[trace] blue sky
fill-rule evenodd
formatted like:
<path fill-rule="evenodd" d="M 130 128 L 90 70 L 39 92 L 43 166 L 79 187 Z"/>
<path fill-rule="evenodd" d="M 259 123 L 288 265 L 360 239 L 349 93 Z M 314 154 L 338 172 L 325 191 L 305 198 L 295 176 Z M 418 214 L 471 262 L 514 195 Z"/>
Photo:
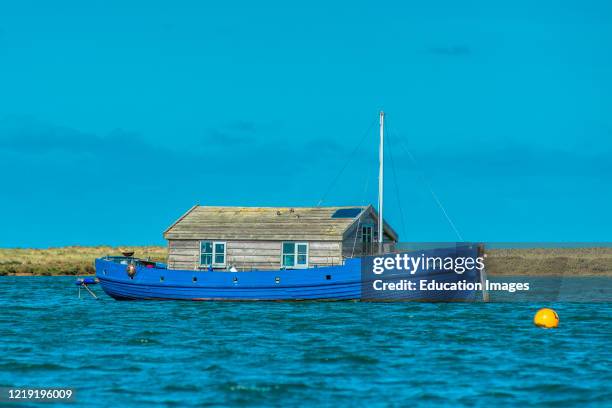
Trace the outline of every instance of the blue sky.
<path fill-rule="evenodd" d="M 612 3 L 605 1 L 517 1 L 341 2 L 63 1 L 0 3 L 0 221 L 0 246 L 40 247 L 79 244 L 162 244 L 161 232 L 193 204 L 297 206 L 317 204 L 350 156 L 351 160 L 325 200 L 324 205 L 376 203 L 377 114 L 380 109 L 386 110 L 396 178 L 388 155 L 386 215 L 405 241 L 453 241 L 456 236 L 428 190 L 430 185 L 465 239 L 492 241 L 610 241 L 612 226 Z M 366 131 L 369 135 L 354 155 L 353 150 Z M 416 158 L 416 166 L 406 153 L 406 149 Z"/>

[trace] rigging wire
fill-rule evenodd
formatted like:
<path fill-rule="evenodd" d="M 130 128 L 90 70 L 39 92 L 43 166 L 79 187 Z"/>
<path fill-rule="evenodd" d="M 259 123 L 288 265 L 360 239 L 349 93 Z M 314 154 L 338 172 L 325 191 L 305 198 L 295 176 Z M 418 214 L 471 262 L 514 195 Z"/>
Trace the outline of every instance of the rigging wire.
<path fill-rule="evenodd" d="M 402 229 L 405 234 L 407 233 L 403 208 L 401 202 L 399 186 L 394 158 L 393 153 L 393 148 L 392 143 L 391 136 L 390 132 L 387 132 L 385 140 L 389 151 L 390 161 L 391 161 L 393 177 L 396 196 L 396 198 L 400 213 L 400 218 L 402 226 Z"/>
<path fill-rule="evenodd" d="M 461 235 L 439 199 L 433 190 L 430 184 L 427 180 L 417 161 L 411 153 L 406 147 L 403 140 L 399 135 L 399 133 L 397 133 L 400 145 L 413 163 L 417 171 L 417 173 L 422 182 L 425 184 L 433 198 L 442 212 L 449 224 L 460 241 L 465 241 Z"/>
<path fill-rule="evenodd" d="M 363 212 L 363 207 L 365 206 L 365 202 L 367 198 L 367 192 L 371 176 L 371 172 L 367 172 L 368 176 L 367 176 L 365 185 L 361 202 L 362 210 Z M 357 237 L 359 233 L 359 229 L 361 221 L 361 215 L 358 219 L 357 227 L 356 228 L 354 241 L 351 254 L 351 258 L 353 258 L 355 251 L 357 239 Z"/>
<path fill-rule="evenodd" d="M 316 206 L 320 207 L 323 202 L 327 199 L 327 197 L 351 161 L 355 156 L 358 150 L 361 146 L 376 122 L 378 118 L 375 118 L 367 129 L 364 133 L 356 147 L 355 147 L 339 172 L 334 178 L 327 189 L 322 197 L 318 202 Z"/>

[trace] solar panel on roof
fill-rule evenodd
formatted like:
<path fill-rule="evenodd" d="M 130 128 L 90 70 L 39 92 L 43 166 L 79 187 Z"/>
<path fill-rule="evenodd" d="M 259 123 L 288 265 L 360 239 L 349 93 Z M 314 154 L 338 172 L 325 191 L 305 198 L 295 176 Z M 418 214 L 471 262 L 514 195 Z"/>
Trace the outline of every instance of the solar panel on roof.
<path fill-rule="evenodd" d="M 342 209 L 339 209 L 334 212 L 331 217 L 332 218 L 353 218 L 357 216 L 361 213 L 362 209 L 360 208 L 346 208 Z"/>

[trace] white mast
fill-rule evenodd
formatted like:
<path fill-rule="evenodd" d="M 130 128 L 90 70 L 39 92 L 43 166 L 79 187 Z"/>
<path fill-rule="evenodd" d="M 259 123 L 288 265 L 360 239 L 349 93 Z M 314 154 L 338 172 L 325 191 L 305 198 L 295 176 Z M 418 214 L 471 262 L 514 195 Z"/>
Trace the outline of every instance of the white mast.
<path fill-rule="evenodd" d="M 380 135 L 379 158 L 379 180 L 378 203 L 378 252 L 381 253 L 383 252 L 383 226 L 384 222 L 383 213 L 384 180 L 384 113 L 382 110 L 380 113 Z"/>

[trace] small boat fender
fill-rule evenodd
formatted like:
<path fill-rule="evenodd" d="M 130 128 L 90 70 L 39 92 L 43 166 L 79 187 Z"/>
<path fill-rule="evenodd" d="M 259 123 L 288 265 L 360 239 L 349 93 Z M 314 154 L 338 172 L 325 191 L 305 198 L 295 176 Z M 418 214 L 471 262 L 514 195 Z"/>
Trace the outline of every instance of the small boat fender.
<path fill-rule="evenodd" d="M 129 264 L 126 269 L 127 276 L 128 275 L 131 279 L 136 273 L 136 268 L 134 264 Z"/>

